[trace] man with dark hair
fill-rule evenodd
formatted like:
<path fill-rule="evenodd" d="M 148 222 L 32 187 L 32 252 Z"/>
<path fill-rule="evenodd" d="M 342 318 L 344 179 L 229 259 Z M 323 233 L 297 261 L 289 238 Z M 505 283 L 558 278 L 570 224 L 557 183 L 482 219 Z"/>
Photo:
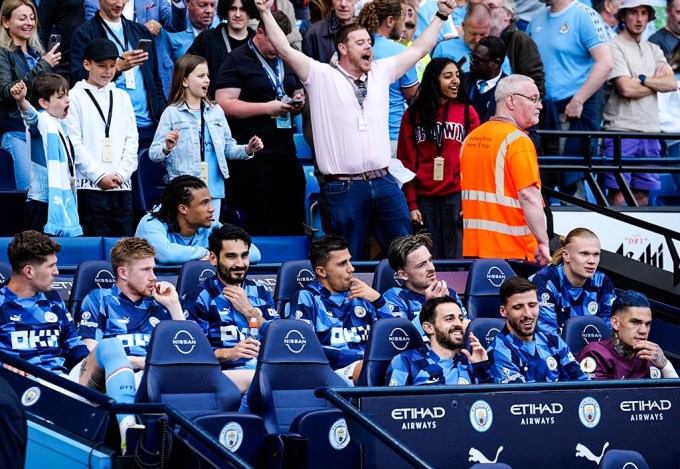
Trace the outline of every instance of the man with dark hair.
<path fill-rule="evenodd" d="M 30 230 L 17 234 L 9 244 L 7 252 L 13 274 L 6 285 L 0 288 L 0 349 L 27 362 L 58 374 L 95 390 L 105 393 L 120 403 L 134 402 L 135 384 L 132 367 L 119 340 L 115 339 L 104 339 L 90 349 L 77 334 L 72 316 L 56 291 L 52 290 L 52 285 L 58 273 L 56 255 L 62 248 L 45 234 Z M 125 433 L 128 427 L 136 423 L 133 415 L 118 414 L 117 418 L 120 426 L 122 447 L 125 448 Z M 26 373 L 4 364 L 4 366 L 21 374 Z"/>
<path fill-rule="evenodd" d="M 666 0 L 666 25 L 651 36 L 649 38 L 649 42 L 656 44 L 661 48 L 667 58 L 670 59 L 673 50 L 680 40 L 680 0 Z"/>
<path fill-rule="evenodd" d="M 474 47 L 470 56 L 470 71 L 462 74 L 461 81 L 464 90 L 471 99 L 473 106 L 477 112 L 481 123 L 487 122 L 496 112 L 495 89 L 499 80 L 508 75 L 500 68 L 506 56 L 506 46 L 500 38 L 493 36 L 488 36 L 481 39 Z"/>
<path fill-rule="evenodd" d="M 308 56 L 323 63 L 328 63 L 335 51 L 335 35 L 342 26 L 353 23 L 354 18 L 355 6 L 356 0 L 332 0 L 332 8 L 330 14 L 324 19 L 313 24 L 306 32 L 302 46 L 302 51 Z"/>
<path fill-rule="evenodd" d="M 249 268 L 249 251 L 251 244 L 251 236 L 240 227 L 225 223 L 222 227 L 214 229 L 209 238 L 210 263 L 217 268 L 217 275 L 206 279 L 182 298 L 184 310 L 188 312 L 188 318 L 198 323 L 206 334 L 213 346 L 215 355 L 225 369 L 235 369 L 252 368 L 252 360 L 258 357 L 260 342 L 247 336 L 250 322 L 254 317 L 262 333 L 270 320 L 279 318 L 269 291 L 263 283 L 246 278 Z"/>
<path fill-rule="evenodd" d="M 313 240 L 310 250 L 310 259 L 317 278 L 292 296 L 290 303 L 289 316 L 309 323 L 316 331 L 332 368 L 350 384 L 358 374 L 372 323 L 383 317 L 393 317 L 385 300 L 380 294 L 360 279 L 353 276 L 354 268 L 350 261 L 349 245 L 344 238 L 333 235 L 327 235 Z"/>
<path fill-rule="evenodd" d="M 576 355 L 583 371 L 592 379 L 599 380 L 611 379 L 678 378 L 678 375 L 672 364 L 665 356 L 659 345 L 648 340 L 652 319 L 652 312 L 647 298 L 641 293 L 631 290 L 620 292 L 613 304 L 613 310 L 611 318 L 612 333 L 609 339 L 588 344 Z"/>
<path fill-rule="evenodd" d="M 216 81 L 216 100 L 225 112 L 234 138 L 239 143 L 247 143 L 255 132 L 261 138 L 265 148 L 248 161 L 233 161 L 228 165 L 231 176 L 227 182 L 230 206 L 245 212 L 245 227 L 252 235 L 303 235 L 304 213 L 305 178 L 301 164 L 297 158 L 292 126 L 292 114 L 300 111 L 305 100 L 301 82 L 277 54 L 270 41 L 269 26 L 260 21 L 255 35 L 247 44 L 231 52 L 223 63 Z M 287 16 L 281 10 L 271 13 L 275 21 L 274 28 L 290 33 L 291 25 Z"/>
<path fill-rule="evenodd" d="M 434 46 L 437 34 L 455 6 L 454 0 L 437 0 L 438 13 L 430 25 L 412 45 L 397 55 L 374 61 L 370 34 L 364 29 L 350 24 L 340 29 L 336 36 L 337 64 L 333 65 L 318 62 L 290 47 L 282 30 L 278 27 L 270 11 L 274 0 L 259 0 L 256 4 L 268 31 L 268 36 L 278 55 L 284 59 L 303 82 L 310 97 L 310 108 L 317 166 L 322 177 L 321 196 L 325 231 L 343 236 L 349 243 L 349 251 L 357 258 L 361 258 L 365 239 L 370 229 L 385 252 L 393 238 L 409 234 L 412 229 L 406 200 L 395 179 L 387 169 L 390 164 L 388 117 L 389 112 L 388 85 L 396 81 Z"/>
<path fill-rule="evenodd" d="M 420 313 L 420 323 L 429 340 L 429 345 L 403 352 L 393 358 L 387 372 L 386 383 L 391 386 L 431 384 L 444 385 L 462 385 L 492 382 L 493 378 L 489 372 L 489 363 L 487 353 L 473 333 L 469 334 L 471 353 L 465 347 L 465 332 L 469 322 L 463 314 L 457 300 L 448 295 L 427 300 Z"/>
<path fill-rule="evenodd" d="M 388 253 L 389 264 L 403 282 L 403 287 L 392 287 L 383 294 L 394 317 L 406 317 L 419 327 L 422 322 L 417 319 L 426 300 L 448 296 L 455 299 L 464 317 L 469 317 L 458 295 L 453 289 L 449 288 L 444 280 L 437 280 L 436 271 L 430 249 L 432 242 L 430 236 L 426 233 L 422 232 L 415 235 L 409 235 L 397 238 L 391 243 Z"/>
<path fill-rule="evenodd" d="M 213 228 L 221 227 L 221 223 L 213 218 L 214 208 L 211 203 L 211 195 L 205 183 L 199 177 L 184 175 L 172 180 L 162 193 L 160 205 L 141 219 L 134 236 L 147 239 L 156 251 L 156 261 L 160 264 L 183 264 L 192 260 L 209 260 L 208 238 Z M 250 262 L 258 262 L 260 258 L 259 250 L 252 244 Z"/>
<path fill-rule="evenodd" d="M 487 350 L 495 383 L 532 382 L 550 382 L 570 380 L 587 380 L 588 378 L 582 371 L 566 344 L 557 334 L 536 332 L 539 309 L 536 286 L 527 279 L 517 276 L 505 280 L 500 288 L 500 315 L 506 319 L 504 327 Z"/>
<path fill-rule="evenodd" d="M 221 21 L 218 26 L 205 30 L 195 38 L 187 53 L 201 56 L 206 59 L 211 79 L 208 89 L 208 95 L 214 98 L 216 89 L 216 81 L 220 68 L 226 57 L 231 51 L 244 44 L 255 35 L 255 31 L 248 27 L 249 20 L 258 16 L 253 0 L 219 0 L 217 6 L 217 14 Z"/>

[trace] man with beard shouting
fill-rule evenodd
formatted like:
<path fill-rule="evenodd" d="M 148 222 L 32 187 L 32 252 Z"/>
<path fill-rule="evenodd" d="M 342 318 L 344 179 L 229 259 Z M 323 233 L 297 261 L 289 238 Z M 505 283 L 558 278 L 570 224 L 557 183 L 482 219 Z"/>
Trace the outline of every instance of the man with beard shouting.
<path fill-rule="evenodd" d="M 448 295 L 427 300 L 420 313 L 419 320 L 430 342 L 417 349 L 407 350 L 394 357 L 387 372 L 386 381 L 390 386 L 437 384 L 461 385 L 486 383 L 494 381 L 489 369 L 487 353 L 476 337 L 470 332 L 471 353 L 465 347 L 465 334 L 469 320 L 465 318 L 461 309 L 456 300 Z"/>

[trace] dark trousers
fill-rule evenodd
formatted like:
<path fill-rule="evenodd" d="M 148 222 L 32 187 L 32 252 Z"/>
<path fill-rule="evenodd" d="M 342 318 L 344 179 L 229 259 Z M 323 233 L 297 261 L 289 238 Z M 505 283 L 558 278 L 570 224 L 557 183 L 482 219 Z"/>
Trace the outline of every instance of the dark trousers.
<path fill-rule="evenodd" d="M 85 236 L 108 236 L 113 237 L 132 236 L 133 230 L 132 196 L 131 191 L 112 191 L 78 190 L 78 207 L 80 220 Z"/>
<path fill-rule="evenodd" d="M 460 215 L 462 208 L 462 202 L 461 191 L 445 196 L 417 196 L 418 209 L 420 210 L 425 228 L 432 235 L 433 243 L 431 253 L 435 259 L 457 259 L 462 258 L 462 245 L 463 235 L 462 222 Z"/>
<path fill-rule="evenodd" d="M 41 232 L 43 232 L 48 219 L 48 203 L 34 200 L 28 200 L 25 205 L 24 216 L 24 224 L 26 230 L 35 230 Z"/>

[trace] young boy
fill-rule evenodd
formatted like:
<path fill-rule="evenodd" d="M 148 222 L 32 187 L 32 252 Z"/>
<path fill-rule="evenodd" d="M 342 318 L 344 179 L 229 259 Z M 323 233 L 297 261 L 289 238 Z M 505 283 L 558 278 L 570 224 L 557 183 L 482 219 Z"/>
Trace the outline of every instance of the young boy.
<path fill-rule="evenodd" d="M 67 114 L 69 106 L 68 84 L 64 78 L 56 74 L 48 73 L 37 76 L 32 84 L 31 103 L 26 99 L 28 89 L 24 82 L 19 80 L 9 91 L 16 101 L 27 129 L 31 164 L 30 173 L 30 183 L 25 210 L 25 224 L 27 228 L 55 236 L 74 237 L 83 235 L 79 221 L 75 190 L 73 185 L 74 177 L 74 155 L 73 148 L 60 122 Z"/>
<path fill-rule="evenodd" d="M 76 185 L 78 191 L 80 219 L 86 236 L 131 236 L 133 227 L 131 175 L 137 168 L 138 135 L 133 107 L 129 96 L 125 91 L 118 89 L 113 81 L 116 74 L 116 62 L 119 51 L 110 39 L 98 38 L 88 43 L 85 49 L 83 64 L 89 73 L 88 78 L 77 83 L 71 91 L 69 116 L 64 120 L 75 149 Z"/>

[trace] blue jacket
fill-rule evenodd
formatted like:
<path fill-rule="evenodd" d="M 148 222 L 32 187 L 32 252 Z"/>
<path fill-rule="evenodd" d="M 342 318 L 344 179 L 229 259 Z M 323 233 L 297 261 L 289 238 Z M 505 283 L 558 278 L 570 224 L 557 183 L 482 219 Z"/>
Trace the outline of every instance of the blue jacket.
<path fill-rule="evenodd" d="M 71 81 L 73 85 L 83 79 L 88 79 L 88 72 L 84 69 L 83 62 L 85 47 L 92 40 L 98 38 L 108 38 L 103 25 L 103 21 L 98 14 L 92 19 L 87 21 L 74 31 L 72 39 L 71 59 L 70 63 L 71 69 Z M 147 101 L 150 117 L 157 124 L 166 105 L 166 100 L 158 68 L 155 43 L 152 43 L 148 60 L 141 65 L 141 69 L 147 94 Z M 121 18 L 128 41 L 134 47 L 140 39 L 153 39 L 152 35 L 144 25 L 126 20 L 125 17 Z M 113 81 L 118 78 L 117 74 Z"/>
<path fill-rule="evenodd" d="M 200 129 L 200 121 L 189 109 L 185 102 L 179 105 L 171 105 L 166 108 L 162 115 L 149 151 L 149 156 L 152 161 L 158 162 L 165 161 L 167 172 L 171 179 L 181 175 L 192 175 L 201 178 L 201 164 L 199 133 Z M 220 171 L 225 179 L 229 177 L 229 172 L 226 159 L 247 159 L 252 158 L 245 152 L 246 145 L 238 145 L 232 137 L 231 132 L 223 111 L 217 104 L 206 104 L 204 112 L 206 126 L 210 134 L 214 147 Z M 163 152 L 166 134 L 173 129 L 179 129 L 179 139 L 176 145 L 167 156 Z"/>

